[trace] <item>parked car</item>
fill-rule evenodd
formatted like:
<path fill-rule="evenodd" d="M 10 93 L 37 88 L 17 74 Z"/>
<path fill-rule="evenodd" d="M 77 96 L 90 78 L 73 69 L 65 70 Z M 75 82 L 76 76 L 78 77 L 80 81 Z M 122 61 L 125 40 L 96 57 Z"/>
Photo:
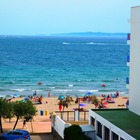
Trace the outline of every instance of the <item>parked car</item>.
<path fill-rule="evenodd" d="M 28 131 L 26 130 L 15 129 L 15 130 L 10 131 L 6 133 L 4 133 L 1 135 L 3 139 L 4 138 L 7 140 L 31 140 L 30 137 L 30 135 Z"/>
<path fill-rule="evenodd" d="M 6 139 L 1 136 L 0 137 L 0 140 L 4 140 Z"/>

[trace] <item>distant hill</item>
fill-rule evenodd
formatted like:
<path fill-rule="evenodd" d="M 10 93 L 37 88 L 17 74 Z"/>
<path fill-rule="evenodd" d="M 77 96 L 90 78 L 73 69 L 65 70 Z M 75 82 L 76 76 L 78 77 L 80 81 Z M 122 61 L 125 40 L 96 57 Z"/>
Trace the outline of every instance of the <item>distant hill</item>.
<path fill-rule="evenodd" d="M 74 33 L 69 33 L 55 34 L 51 34 L 51 36 L 76 36 L 79 37 L 77 36 L 81 37 L 79 36 L 83 37 L 81 36 L 85 37 L 83 36 L 88 37 L 113 37 L 126 38 L 127 37 L 127 33 L 110 33 L 96 32 L 76 32 Z"/>

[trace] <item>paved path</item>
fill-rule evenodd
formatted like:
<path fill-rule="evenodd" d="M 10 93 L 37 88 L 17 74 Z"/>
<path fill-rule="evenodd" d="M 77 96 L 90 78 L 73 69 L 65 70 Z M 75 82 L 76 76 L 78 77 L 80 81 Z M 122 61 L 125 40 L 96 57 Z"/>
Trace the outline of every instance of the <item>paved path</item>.
<path fill-rule="evenodd" d="M 50 133 L 51 134 L 42 134 L 44 133 L 40 134 L 31 135 L 31 140 L 58 140 L 55 138 L 52 137 L 54 136 Z"/>
<path fill-rule="evenodd" d="M 33 122 L 26 122 L 27 126 L 27 130 L 30 132 L 31 136 L 31 140 L 57 140 L 57 139 L 53 137 L 51 130 L 51 121 L 48 116 L 37 116 L 33 118 Z M 6 132 L 12 130 L 14 126 L 16 118 L 15 120 L 15 118 L 11 120 L 11 123 L 8 122 L 8 120 L 3 120 L 2 123 L 4 132 Z M 23 120 L 20 119 L 16 127 L 16 129 L 22 129 L 23 124 Z"/>

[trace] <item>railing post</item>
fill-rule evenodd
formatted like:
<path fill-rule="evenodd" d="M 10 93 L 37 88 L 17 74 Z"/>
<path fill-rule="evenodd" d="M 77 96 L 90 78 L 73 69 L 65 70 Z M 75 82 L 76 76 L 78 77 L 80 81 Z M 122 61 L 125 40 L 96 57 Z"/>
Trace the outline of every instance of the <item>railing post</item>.
<path fill-rule="evenodd" d="M 69 111 L 67 111 L 67 121 L 69 121 Z"/>
<path fill-rule="evenodd" d="M 86 119 L 86 112 L 84 110 L 84 122 Z"/>
<path fill-rule="evenodd" d="M 75 110 L 74 112 L 74 122 L 75 120 Z"/>

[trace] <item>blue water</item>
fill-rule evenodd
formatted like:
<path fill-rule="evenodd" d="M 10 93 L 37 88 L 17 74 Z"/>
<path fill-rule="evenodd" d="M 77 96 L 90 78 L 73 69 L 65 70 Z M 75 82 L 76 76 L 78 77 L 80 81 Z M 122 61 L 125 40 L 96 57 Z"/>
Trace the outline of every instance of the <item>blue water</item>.
<path fill-rule="evenodd" d="M 113 93 L 117 90 L 122 94 L 126 94 L 127 90 L 126 85 L 126 78 L 129 73 L 129 69 L 126 65 L 126 59 L 129 52 L 129 47 L 126 43 L 126 38 L 108 38 L 82 37 L 35 37 L 13 36 L 1 36 L 0 39 L 0 95 L 8 95 L 17 93 L 24 96 L 31 95 L 36 90 L 38 94 L 43 94 L 41 95 L 46 96 L 50 90 L 52 96 L 56 96 L 61 94 L 75 96 L 75 94 L 81 95 L 86 94 L 89 90 L 94 94 Z M 100 86 L 104 83 L 107 86 L 105 87 Z M 42 82 L 42 85 L 38 85 L 38 82 Z"/>

